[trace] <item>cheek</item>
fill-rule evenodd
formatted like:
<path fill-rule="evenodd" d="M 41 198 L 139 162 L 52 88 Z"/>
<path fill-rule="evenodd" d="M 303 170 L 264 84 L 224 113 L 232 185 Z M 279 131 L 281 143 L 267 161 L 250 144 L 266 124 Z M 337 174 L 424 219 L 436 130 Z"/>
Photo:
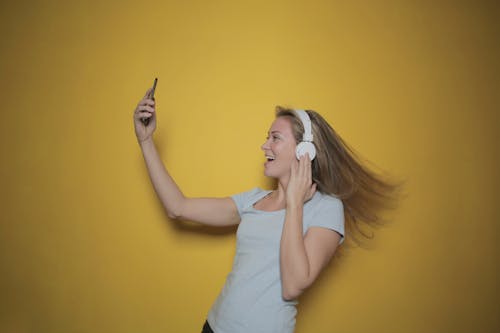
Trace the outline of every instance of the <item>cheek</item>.
<path fill-rule="evenodd" d="M 290 162 L 294 161 L 296 157 L 295 152 L 295 147 L 285 147 L 287 148 L 282 151 L 282 155 L 286 161 Z"/>
<path fill-rule="evenodd" d="M 276 145 L 272 145 L 272 149 L 275 153 L 279 154 L 281 160 L 284 161 L 288 161 L 290 162 L 294 160 L 296 155 L 295 154 L 296 147 L 295 145 L 285 144 L 274 144 Z"/>

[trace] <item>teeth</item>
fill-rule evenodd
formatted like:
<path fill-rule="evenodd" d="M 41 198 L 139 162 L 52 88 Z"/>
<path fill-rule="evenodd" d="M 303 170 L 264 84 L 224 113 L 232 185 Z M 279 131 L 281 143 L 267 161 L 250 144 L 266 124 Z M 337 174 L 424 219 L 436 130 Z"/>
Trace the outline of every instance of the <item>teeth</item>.
<path fill-rule="evenodd" d="M 267 160 L 273 160 L 276 158 L 271 156 L 266 156 Z"/>

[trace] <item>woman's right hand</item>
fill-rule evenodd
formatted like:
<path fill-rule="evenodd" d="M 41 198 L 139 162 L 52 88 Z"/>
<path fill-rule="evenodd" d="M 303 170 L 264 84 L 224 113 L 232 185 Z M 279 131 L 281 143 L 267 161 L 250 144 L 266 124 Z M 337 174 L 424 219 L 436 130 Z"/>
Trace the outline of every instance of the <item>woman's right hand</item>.
<path fill-rule="evenodd" d="M 134 119 L 135 131 L 139 143 L 152 138 L 152 134 L 156 128 L 156 122 L 155 101 L 148 97 L 152 90 L 152 88 L 147 90 L 145 95 L 138 104 L 134 112 L 133 119 Z M 140 119 L 147 118 L 149 122 L 148 121 L 147 125 Z"/>

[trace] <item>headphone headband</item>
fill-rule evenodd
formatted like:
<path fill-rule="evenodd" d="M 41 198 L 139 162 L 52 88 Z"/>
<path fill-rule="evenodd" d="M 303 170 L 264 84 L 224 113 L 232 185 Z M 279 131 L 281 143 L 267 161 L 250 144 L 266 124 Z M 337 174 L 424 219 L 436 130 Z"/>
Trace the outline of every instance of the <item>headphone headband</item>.
<path fill-rule="evenodd" d="M 313 142 L 312 127 L 310 118 L 308 114 L 305 110 L 294 110 L 296 114 L 300 119 L 302 123 L 304 128 L 304 132 L 302 142 L 299 143 L 296 148 L 296 156 L 299 161 L 302 155 L 308 154 L 311 161 L 315 158 L 316 154 L 316 150 Z"/>
<path fill-rule="evenodd" d="M 296 114 L 298 115 L 300 119 L 303 124 L 304 128 L 303 140 L 301 141 L 308 142 L 313 142 L 313 138 L 311 122 L 310 118 L 306 111 L 302 110 L 295 110 Z"/>

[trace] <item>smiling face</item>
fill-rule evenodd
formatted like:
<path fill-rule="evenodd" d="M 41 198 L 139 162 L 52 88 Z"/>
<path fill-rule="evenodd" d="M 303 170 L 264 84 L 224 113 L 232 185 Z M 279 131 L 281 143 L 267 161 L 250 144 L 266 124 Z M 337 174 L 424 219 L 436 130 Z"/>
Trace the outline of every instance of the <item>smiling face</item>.
<path fill-rule="evenodd" d="M 290 120 L 285 117 L 277 117 L 273 123 L 268 133 L 268 137 L 265 143 L 261 147 L 265 154 L 267 161 L 264 165 L 265 169 L 264 174 L 269 177 L 280 179 L 290 176 L 291 164 L 296 158 L 295 156 L 296 142 L 293 134 Z"/>

